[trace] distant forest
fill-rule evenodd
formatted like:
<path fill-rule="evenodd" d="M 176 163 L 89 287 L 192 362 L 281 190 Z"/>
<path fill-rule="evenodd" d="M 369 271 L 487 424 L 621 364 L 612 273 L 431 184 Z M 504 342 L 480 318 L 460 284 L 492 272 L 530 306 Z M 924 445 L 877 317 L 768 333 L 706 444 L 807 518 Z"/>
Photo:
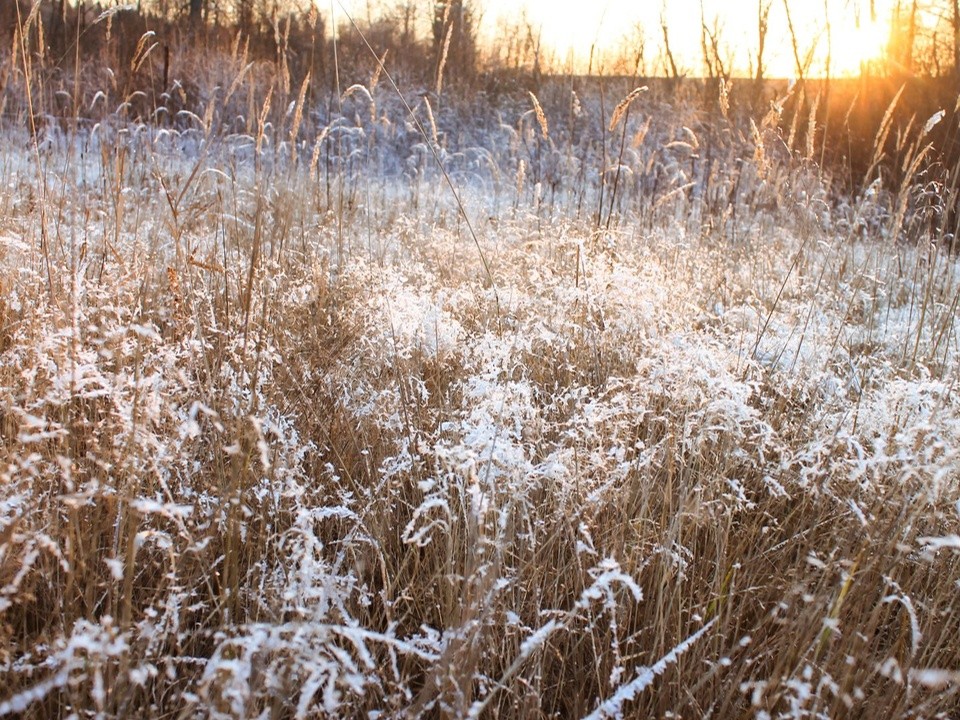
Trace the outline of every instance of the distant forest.
<path fill-rule="evenodd" d="M 765 56 L 769 51 L 768 23 L 774 0 L 757 0 L 756 39 L 747 76 L 734 76 L 720 27 L 701 15 L 701 74 L 695 78 L 681 69 L 671 46 L 672 29 L 663 20 L 654 48 L 639 27 L 616 49 L 604 48 L 605 61 L 590 64 L 588 73 L 575 76 L 557 64 L 524 14 L 519 14 L 489 48 L 481 44 L 478 30 L 483 4 L 466 0 L 396 0 L 331 26 L 330 12 L 304 0 L 157 0 L 110 6 L 87 2 L 0 0 L 0 116 L 5 124 L 26 122 L 34 133 L 41 123 L 94 121 L 122 106 L 130 119 L 168 121 L 181 109 L 200 114 L 212 91 L 229 91 L 232 78 L 218 77 L 217 66 L 241 68 L 272 88 L 273 99 L 285 107 L 302 95 L 310 102 L 326 102 L 352 85 L 391 80 L 404 93 L 485 99 L 494 109 L 501 98 L 541 92 L 545 82 L 583 83 L 618 78 L 648 85 L 659 94 L 698 103 L 705 113 L 725 111 L 741 118 L 744 128 L 774 112 L 789 143 L 803 148 L 854 190 L 879 178 L 895 186 L 919 169 L 906 167 L 903 159 L 923 155 L 920 171 L 939 166 L 941 175 L 960 161 L 957 139 L 957 92 L 960 63 L 960 0 L 896 3 L 885 58 L 864 65 L 860 78 L 812 77 L 812 42 L 796 34 L 790 21 L 794 76 L 790 83 L 769 77 Z M 941 119 L 921 139 L 909 133 L 935 117 Z M 857 8 L 865 15 L 879 12 L 872 0 Z M 789 22 L 791 0 L 781 0 Z M 832 43 L 842 42 L 842 32 L 834 29 Z"/>

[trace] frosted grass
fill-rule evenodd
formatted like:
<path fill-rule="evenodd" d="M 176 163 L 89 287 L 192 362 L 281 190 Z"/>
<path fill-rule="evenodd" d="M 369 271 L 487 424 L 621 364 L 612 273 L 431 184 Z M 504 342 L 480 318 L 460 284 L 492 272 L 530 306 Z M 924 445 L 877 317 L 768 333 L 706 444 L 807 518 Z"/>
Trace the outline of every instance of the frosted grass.
<path fill-rule="evenodd" d="M 815 177 L 797 171 L 794 185 L 750 173 L 739 227 L 710 216 L 707 195 L 726 182 L 690 165 L 691 147 L 708 139 L 684 112 L 656 114 L 623 161 L 629 171 L 609 229 L 581 210 L 596 201 L 600 171 L 558 121 L 545 141 L 531 116 L 469 128 L 477 146 L 445 148 L 442 157 L 479 229 L 489 277 L 419 138 L 374 94 L 384 116 L 373 126 L 368 113 L 313 119 L 330 137 L 316 169 L 299 162 L 279 130 L 255 136 L 105 126 L 86 137 L 45 141 L 41 176 L 27 150 L 6 153 L 0 252 L 0 605 L 4 690 L 0 714 L 237 717 L 401 716 L 608 717 L 679 714 L 792 718 L 874 712 L 898 703 L 904 717 L 944 715 L 956 701 L 960 408 L 957 404 L 956 259 L 930 244 L 898 242 L 879 231 L 889 216 L 879 193 L 826 210 Z M 41 222 L 35 196 L 40 176 L 53 208 Z M 772 217 L 763 200 L 772 191 L 785 209 Z"/>

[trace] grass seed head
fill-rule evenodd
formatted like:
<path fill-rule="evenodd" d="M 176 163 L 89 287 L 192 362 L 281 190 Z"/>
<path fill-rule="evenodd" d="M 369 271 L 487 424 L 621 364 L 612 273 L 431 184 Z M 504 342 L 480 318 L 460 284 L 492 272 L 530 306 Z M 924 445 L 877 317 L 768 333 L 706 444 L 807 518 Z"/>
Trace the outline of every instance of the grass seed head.
<path fill-rule="evenodd" d="M 648 90 L 648 86 L 641 86 L 634 89 L 619 102 L 615 108 L 611 118 L 608 130 L 611 132 L 615 129 L 635 99 Z"/>
<path fill-rule="evenodd" d="M 547 119 L 539 101 L 535 94 L 533 92 L 529 92 L 528 94 L 532 102 L 538 124 L 540 128 L 542 135 L 545 140 L 549 140 L 549 129 Z"/>

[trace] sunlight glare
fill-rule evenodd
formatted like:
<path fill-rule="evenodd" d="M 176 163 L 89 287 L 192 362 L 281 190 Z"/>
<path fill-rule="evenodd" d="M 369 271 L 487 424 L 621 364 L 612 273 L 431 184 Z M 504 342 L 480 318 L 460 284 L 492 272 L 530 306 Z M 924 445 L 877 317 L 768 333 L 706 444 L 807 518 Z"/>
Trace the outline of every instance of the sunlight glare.
<path fill-rule="evenodd" d="M 854 25 L 836 32 L 833 42 L 831 62 L 831 73 L 843 76 L 858 75 L 864 67 L 881 59 L 883 55 L 889 39 L 889 25 L 878 21 L 861 21 L 860 26 Z"/>
<path fill-rule="evenodd" d="M 682 75 L 695 78 L 704 72 L 700 18 L 717 30 L 726 65 L 736 77 L 750 77 L 755 70 L 757 33 L 757 11 L 755 1 L 747 6 L 725 0 L 678 0 L 656 3 L 639 3 L 635 0 L 599 0 L 590 4 L 568 0 L 469 0 L 478 12 L 481 42 L 494 46 L 508 35 L 532 36 L 532 41 L 541 43 L 542 61 L 560 71 L 574 69 L 579 72 L 610 70 L 619 55 L 630 55 L 639 38 L 645 46 L 643 72 L 661 75 L 665 70 L 662 55 L 662 23 L 668 27 L 671 47 Z M 786 14 L 788 6 L 797 35 L 801 57 L 811 57 L 807 73 L 811 77 L 833 76 L 852 77 L 881 60 L 888 44 L 893 0 L 871 0 L 868 7 L 867 0 L 827 0 L 825 4 L 792 0 L 771 2 L 764 66 L 765 77 L 789 78 L 796 76 L 796 66 Z M 363 15 L 378 5 L 376 0 L 333 0 L 333 7 Z M 829 16 L 830 33 L 828 38 L 825 11 Z M 397 0 L 380 0 L 387 5 Z M 314 0 L 324 6 L 328 0 Z"/>

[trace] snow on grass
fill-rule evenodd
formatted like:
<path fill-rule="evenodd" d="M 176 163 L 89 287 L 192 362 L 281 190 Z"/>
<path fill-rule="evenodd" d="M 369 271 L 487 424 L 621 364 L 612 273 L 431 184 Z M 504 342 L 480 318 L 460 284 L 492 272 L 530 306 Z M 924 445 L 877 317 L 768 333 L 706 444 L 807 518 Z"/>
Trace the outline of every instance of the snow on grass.
<path fill-rule="evenodd" d="M 11 150 L 2 184 L 11 213 L 0 234 L 0 664 L 7 679 L 0 714 L 215 717 L 408 715 L 582 717 L 693 715 L 779 717 L 879 712 L 897 705 L 905 717 L 950 712 L 956 691 L 960 412 L 957 404 L 956 259 L 932 245 L 846 233 L 851 222 L 889 223 L 877 196 L 826 215 L 809 173 L 780 186 L 784 211 L 771 219 L 763 183 L 739 207 L 741 227 L 704 215 L 704 188 L 732 180 L 691 175 L 681 147 L 660 147 L 692 132 L 664 112 L 625 158 L 630 176 L 603 231 L 580 207 L 597 203 L 597 175 L 580 174 L 590 143 L 553 144 L 546 161 L 531 150 L 533 125 L 475 129 L 478 145 L 443 154 L 477 226 L 488 274 L 454 202 L 399 122 L 368 132 L 345 116 L 327 128 L 344 143 L 315 169 L 290 165 L 290 148 L 266 135 L 258 164 L 249 137 L 205 138 L 200 131 L 114 128 L 44 147 L 47 202 L 61 210 L 56 224 L 25 197 L 37 181 L 26 150 Z M 652 172 L 669 186 L 655 199 Z"/>

